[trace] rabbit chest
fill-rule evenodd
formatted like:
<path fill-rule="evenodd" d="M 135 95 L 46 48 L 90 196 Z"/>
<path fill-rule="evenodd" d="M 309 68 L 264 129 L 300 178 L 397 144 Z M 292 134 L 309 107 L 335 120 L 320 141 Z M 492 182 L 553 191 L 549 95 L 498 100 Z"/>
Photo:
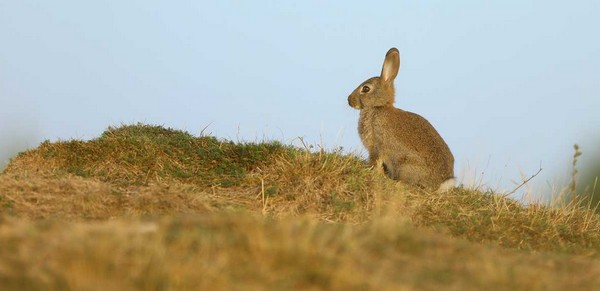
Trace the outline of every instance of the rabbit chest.
<path fill-rule="evenodd" d="M 378 119 L 380 119 L 383 112 L 381 112 L 375 108 L 370 109 L 365 109 L 361 110 L 359 120 L 359 125 L 358 127 L 359 135 L 363 144 L 371 154 L 380 150 L 377 148 L 381 146 L 381 140 L 380 138 L 381 134 L 377 132 L 378 130 L 377 126 L 378 122 Z"/>

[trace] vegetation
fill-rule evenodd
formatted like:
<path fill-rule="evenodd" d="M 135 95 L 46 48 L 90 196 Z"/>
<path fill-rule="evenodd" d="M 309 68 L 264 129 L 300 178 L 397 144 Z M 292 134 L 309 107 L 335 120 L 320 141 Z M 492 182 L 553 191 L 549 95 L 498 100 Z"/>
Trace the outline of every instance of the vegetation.
<path fill-rule="evenodd" d="M 597 289 L 600 285 L 600 216 L 574 200 L 561 208 L 536 205 L 524 205 L 495 193 L 459 188 L 444 194 L 430 193 L 394 182 L 373 171 L 359 158 L 336 151 L 313 151 L 283 145 L 277 142 L 235 143 L 161 127 L 138 124 L 107 129 L 97 140 L 44 142 L 38 148 L 19 154 L 0 175 L 0 290 L 108 290 L 333 289 L 339 290 L 458 289 Z"/>
<path fill-rule="evenodd" d="M 599 183 L 600 171 L 600 163 L 597 163 L 600 159 L 599 153 L 592 153 L 592 156 L 587 158 L 587 160 L 596 162 L 584 168 L 581 174 L 581 179 L 578 179 L 578 171 L 576 167 L 577 160 L 582 154 L 577 144 L 574 145 L 575 152 L 573 160 L 573 171 L 571 179 L 570 188 L 571 196 L 578 195 L 579 199 L 584 199 L 589 201 L 590 206 L 598 212 L 600 212 L 600 194 L 600 187 Z"/>

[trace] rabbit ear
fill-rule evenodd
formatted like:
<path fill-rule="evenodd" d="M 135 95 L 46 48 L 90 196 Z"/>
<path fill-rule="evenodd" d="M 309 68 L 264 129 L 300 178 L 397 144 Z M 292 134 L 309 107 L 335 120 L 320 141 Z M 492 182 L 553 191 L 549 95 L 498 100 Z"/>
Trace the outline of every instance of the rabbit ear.
<path fill-rule="evenodd" d="M 387 53 L 384 61 L 382 70 L 381 74 L 381 78 L 386 82 L 393 82 L 397 75 L 399 70 L 400 60 L 399 51 L 395 48 L 391 48 Z"/>

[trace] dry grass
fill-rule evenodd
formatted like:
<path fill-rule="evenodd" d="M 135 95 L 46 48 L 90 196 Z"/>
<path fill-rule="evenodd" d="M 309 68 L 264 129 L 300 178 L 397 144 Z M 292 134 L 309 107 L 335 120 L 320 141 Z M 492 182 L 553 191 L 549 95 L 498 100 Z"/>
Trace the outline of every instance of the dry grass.
<path fill-rule="evenodd" d="M 172 289 L 177 290 L 269 289 L 400 290 L 404 289 L 457 290 L 490 288 L 508 290 L 545 290 L 549 289 L 574 290 L 597 286 L 600 274 L 600 264 L 596 260 L 553 254 L 526 254 L 513 250 L 484 246 L 438 234 L 389 219 L 376 219 L 361 225 L 329 224 L 305 217 L 291 219 L 271 220 L 242 213 L 222 214 L 168 218 L 69 223 L 48 221 L 26 222 L 5 217 L 0 225 L 0 283 L 4 288 L 17 290 L 32 289 L 117 290 L 133 289 L 152 290 Z"/>
<path fill-rule="evenodd" d="M 526 206 L 497 194 L 458 188 L 442 195 L 430 193 L 396 183 L 374 172 L 361 159 L 336 152 L 312 152 L 272 142 L 237 144 L 208 137 L 195 137 L 183 132 L 157 126 L 132 125 L 108 129 L 100 138 L 89 141 L 45 142 L 35 149 L 21 154 L 11 162 L 0 178 L 0 290 L 70 289 L 110 290 L 137 289 L 145 290 L 294 289 L 466 289 L 596 289 L 599 285 L 600 216 L 574 202 L 558 209 L 537 205 Z"/>

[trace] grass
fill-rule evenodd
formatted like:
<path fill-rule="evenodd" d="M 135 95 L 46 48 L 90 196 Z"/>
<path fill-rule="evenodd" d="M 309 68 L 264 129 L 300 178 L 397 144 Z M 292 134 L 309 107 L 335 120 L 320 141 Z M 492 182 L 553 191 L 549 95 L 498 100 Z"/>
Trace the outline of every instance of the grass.
<path fill-rule="evenodd" d="M 562 207 L 526 206 L 496 193 L 460 188 L 441 194 L 430 193 L 391 181 L 372 170 L 359 158 L 336 151 L 310 151 L 273 142 L 253 143 L 235 143 L 205 136 L 197 137 L 181 131 L 155 126 L 136 124 L 107 129 L 97 140 L 47 142 L 15 157 L 0 176 L 0 290 L 112 290 L 333 289 L 337 290 L 470 289 L 597 289 L 600 285 L 600 216 L 575 201 Z"/>
<path fill-rule="evenodd" d="M 278 155 L 285 155 L 290 149 L 276 142 L 263 144 L 250 143 L 237 145 L 231 142 L 221 142 L 213 137 L 194 137 L 185 132 L 161 127 L 138 124 L 107 129 L 99 138 L 86 142 L 78 140 L 62 141 L 54 143 L 45 140 L 36 150 L 20 154 L 10 165 L 13 169 L 21 167 L 28 168 L 34 163 L 38 171 L 56 174 L 71 174 L 82 177 L 91 177 L 119 185 L 144 185 L 151 181 L 178 182 L 195 184 L 204 187 L 214 185 L 230 186 L 239 185 L 246 172 L 269 163 Z"/>

